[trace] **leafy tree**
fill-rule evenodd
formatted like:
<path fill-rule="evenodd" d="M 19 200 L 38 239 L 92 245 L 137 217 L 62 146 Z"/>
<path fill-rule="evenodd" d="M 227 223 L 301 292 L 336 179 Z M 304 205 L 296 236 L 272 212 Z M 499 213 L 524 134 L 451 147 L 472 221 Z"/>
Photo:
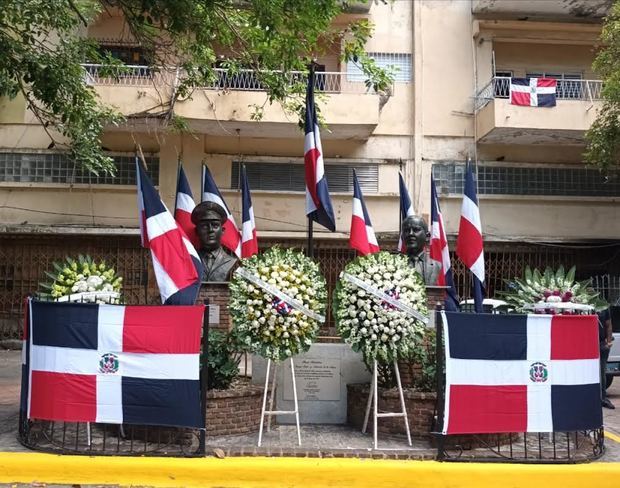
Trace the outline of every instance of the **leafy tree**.
<path fill-rule="evenodd" d="M 347 8 L 347 2 L 339 0 L 3 0 L 0 15 L 0 96 L 14 97 L 21 95 L 54 140 L 52 129 L 69 138 L 72 157 L 92 172 L 114 173 L 113 161 L 102 152 L 100 138 L 105 125 L 122 123 L 121 115 L 100 103 L 93 88 L 85 82 L 85 72 L 81 65 L 85 61 L 105 65 L 109 76 L 121 76 L 123 66 L 86 34 L 86 27 L 100 15 L 120 11 L 125 20 L 126 28 L 145 51 L 148 65 L 154 70 L 177 65 L 183 75 L 159 115 L 172 128 L 185 128 L 183 121 L 174 116 L 174 103 L 180 97 L 188 97 L 196 87 L 215 82 L 217 78 L 215 68 L 219 52 L 228 54 L 222 65 L 231 75 L 242 69 L 250 69 L 267 92 L 266 103 L 279 102 L 292 111 L 303 112 L 303 82 L 291 83 L 290 71 L 305 71 L 312 60 L 332 46 L 341 46 L 343 61 L 356 61 L 368 77 L 367 86 L 380 92 L 387 90 L 391 82 L 390 74 L 379 68 L 364 52 L 365 43 L 372 34 L 372 26 L 366 19 L 356 20 L 344 25 L 332 21 Z M 260 107 L 256 107 L 256 117 L 260 118 Z"/>
<path fill-rule="evenodd" d="M 602 48 L 597 55 L 593 64 L 593 68 L 601 77 L 604 83 L 602 89 L 603 105 L 590 129 L 586 133 L 587 148 L 584 154 L 586 161 L 606 170 L 618 165 L 620 161 L 620 1 L 615 0 L 604 23 L 601 35 Z"/>

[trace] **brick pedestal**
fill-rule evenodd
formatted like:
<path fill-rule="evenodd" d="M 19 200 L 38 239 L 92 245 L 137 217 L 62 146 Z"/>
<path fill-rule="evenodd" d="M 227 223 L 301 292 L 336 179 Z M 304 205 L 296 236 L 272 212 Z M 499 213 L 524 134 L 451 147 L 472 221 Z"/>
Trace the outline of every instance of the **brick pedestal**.
<path fill-rule="evenodd" d="M 209 282 L 202 285 L 198 296 L 197 303 L 202 304 L 207 297 L 209 300 L 209 304 L 215 309 L 216 307 L 220 310 L 218 314 L 214 309 L 210 313 L 210 321 L 209 325 L 210 329 L 215 329 L 225 331 L 230 331 L 232 327 L 232 322 L 230 317 L 229 308 L 230 295 L 229 282 Z M 218 321 L 213 319 L 219 315 Z"/>

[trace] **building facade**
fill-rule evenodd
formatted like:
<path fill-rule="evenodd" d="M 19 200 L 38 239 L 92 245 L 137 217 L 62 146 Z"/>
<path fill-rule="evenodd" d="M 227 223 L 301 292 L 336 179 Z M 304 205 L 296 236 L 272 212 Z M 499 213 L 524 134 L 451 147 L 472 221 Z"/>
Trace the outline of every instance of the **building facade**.
<path fill-rule="evenodd" d="M 318 84 L 326 127 L 322 133 L 326 169 L 337 221 L 336 234 L 315 226 L 317 252 L 330 283 L 353 254 L 346 249 L 352 202 L 352 170 L 357 171 L 375 230 L 385 248 L 395 249 L 399 225 L 398 171 L 405 175 L 417 212 L 427 217 L 430 211 L 430 175 L 435 176 L 451 241 L 458 228 L 465 161 L 472 160 L 477 169 L 482 223 L 487 252 L 487 272 L 491 296 L 528 263 L 539 266 L 578 263 L 583 276 L 608 276 L 612 289 L 619 272 L 618 255 L 620 178 L 616 171 L 605 176 L 583 165 L 584 134 L 599 107 L 601 83 L 591 70 L 603 18 L 610 1 L 461 0 L 445 1 L 422 0 L 413 2 L 372 2 L 335 20 L 340 23 L 361 15 L 375 23 L 375 33 L 366 48 L 380 65 L 397 67 L 391 93 L 381 96 L 366 89 L 357 66 L 340 61 L 340 46 L 330 46 L 319 60 Z M 215 82 L 176 102 L 173 113 L 186 119 L 192 134 L 177 134 L 164 128 L 161 121 L 169 111 L 169 101 L 181 74 L 173 69 L 155 73 L 146 67 L 140 47 L 132 41 L 120 16 L 107 11 L 87 31 L 130 67 L 118 80 L 104 77 L 96 65 L 85 65 L 85 81 L 92 84 L 102 99 L 127 115 L 127 124 L 106 131 L 102 144 L 115 158 L 119 170 L 117 178 L 97 177 L 81 172 L 62 150 L 49 149 L 50 139 L 20 99 L 0 101 L 0 221 L 3 229 L 0 251 L 0 309 L 7 315 L 16 315 L 22 295 L 35 289 L 52 260 L 82 251 L 109 258 L 126 277 L 128 300 L 157 300 L 144 252 L 139 247 L 133 158 L 138 145 L 144 152 L 149 171 L 169 209 L 173 206 L 178 160 L 182 160 L 196 198 L 199 193 L 201 163 L 208 164 L 234 216 L 240 221 L 240 165 L 247 165 L 260 243 L 304 246 L 307 225 L 304 214 L 303 137 L 295 118 L 277 105 L 266 104 L 266 94 L 250 72 L 229 77 L 222 71 Z M 512 77 L 541 76 L 558 78 L 558 101 L 555 109 L 510 106 L 507 90 Z M 468 278 L 461 265 L 454 262 L 460 293 L 468 295 Z M 263 119 L 253 120 L 254 106 L 263 106 Z"/>

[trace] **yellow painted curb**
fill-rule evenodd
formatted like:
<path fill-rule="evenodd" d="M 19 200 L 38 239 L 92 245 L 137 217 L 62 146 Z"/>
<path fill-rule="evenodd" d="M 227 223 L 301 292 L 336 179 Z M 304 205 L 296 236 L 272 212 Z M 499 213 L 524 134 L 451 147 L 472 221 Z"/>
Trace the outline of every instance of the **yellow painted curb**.
<path fill-rule="evenodd" d="M 619 435 L 613 433 L 606 430 L 604 432 L 605 437 L 610 439 L 618 443 L 620 443 L 620 436 L 617 436 Z"/>
<path fill-rule="evenodd" d="M 546 488 L 582 488 L 587 485 L 602 488 L 617 488 L 620 477 L 620 463 L 599 463 L 576 465 L 534 465 L 459 463 L 441 463 L 433 461 L 406 461 L 359 459 L 278 458 L 240 457 L 222 459 L 210 458 L 187 459 L 181 458 L 137 458 L 67 456 L 27 453 L 0 453 L 0 483 L 9 483 L 88 484 L 92 485 L 109 484 L 166 487 L 244 488 L 249 487 L 267 488 L 290 487 L 352 487 L 393 488 L 397 487 L 436 488 L 509 488 L 542 486 Z"/>

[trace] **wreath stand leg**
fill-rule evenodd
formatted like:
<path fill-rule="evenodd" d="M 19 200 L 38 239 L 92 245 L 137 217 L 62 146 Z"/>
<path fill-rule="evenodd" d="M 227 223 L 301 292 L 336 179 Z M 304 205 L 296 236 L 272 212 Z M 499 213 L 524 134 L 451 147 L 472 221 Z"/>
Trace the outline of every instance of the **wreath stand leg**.
<path fill-rule="evenodd" d="M 269 376 L 271 365 L 271 360 L 268 359 L 266 371 L 265 386 L 263 397 L 258 443 L 258 447 L 261 447 L 262 441 L 263 428 L 266 415 L 269 419 L 268 424 L 270 427 L 270 418 L 274 415 L 295 415 L 298 441 L 298 445 L 301 446 L 301 441 L 299 417 L 299 409 L 296 388 L 296 380 L 293 359 L 289 358 L 290 359 L 292 386 L 293 386 L 294 404 L 294 410 L 290 411 L 286 411 L 272 410 L 273 406 L 273 397 L 275 390 L 275 379 L 277 372 L 277 364 L 274 364 L 274 377 L 273 382 L 274 386 L 271 393 L 269 410 L 266 409 L 267 405 L 267 396 L 268 392 Z"/>
<path fill-rule="evenodd" d="M 378 412 L 378 382 L 377 363 L 375 359 L 373 366 L 372 382 L 369 394 L 364 421 L 362 429 L 362 433 L 366 433 L 369 416 L 372 404 L 373 414 L 373 431 L 374 449 L 378 449 L 378 418 L 393 417 L 403 417 L 405 425 L 405 429 L 407 437 L 408 445 L 412 447 L 408 418 L 400 376 L 398 365 L 396 359 L 393 364 L 396 376 L 401 408 L 401 412 Z"/>

